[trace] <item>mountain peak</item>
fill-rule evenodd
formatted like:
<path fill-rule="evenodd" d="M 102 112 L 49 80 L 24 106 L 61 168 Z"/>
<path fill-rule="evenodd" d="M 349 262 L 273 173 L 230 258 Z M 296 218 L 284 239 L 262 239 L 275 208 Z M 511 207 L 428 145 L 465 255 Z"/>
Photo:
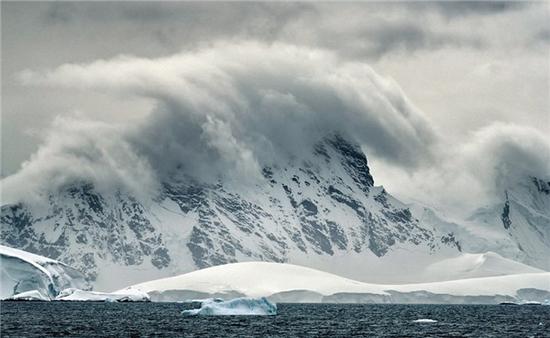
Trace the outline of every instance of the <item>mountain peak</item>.
<path fill-rule="evenodd" d="M 463 250 L 478 250 L 479 239 L 466 232 L 458 225 L 443 221 L 436 216 L 410 209 L 381 187 L 375 187 L 368 165 L 367 158 L 360 146 L 336 133 L 317 141 L 308 157 L 262 166 L 260 180 L 253 184 L 240 184 L 221 178 L 212 182 L 199 181 L 182 174 L 164 180 L 157 195 L 151 196 L 148 204 L 123 191 L 103 193 L 85 181 L 77 182 L 49 195 L 46 207 L 38 208 L 26 203 L 2 206 L 2 243 L 59 260 L 86 272 L 87 277 L 98 287 L 109 289 L 142 281 L 145 272 L 147 279 L 159 278 L 212 266 L 249 260 L 307 264 L 340 274 L 342 264 L 357 262 L 353 269 L 347 269 L 346 276 L 359 279 L 372 278 L 372 266 L 397 252 L 413 252 L 428 261 L 460 254 Z M 511 232 L 520 227 L 516 216 L 522 212 L 517 203 L 521 189 L 510 193 L 508 214 Z M 542 182 L 532 181 L 529 190 L 547 196 Z M 531 255 L 531 249 L 523 238 L 517 240 L 521 245 L 522 259 Z M 113 269 L 125 272 L 119 280 L 113 281 L 109 276 Z M 503 211 L 499 207 L 496 222 Z M 528 238 L 535 244 L 537 238 Z"/>

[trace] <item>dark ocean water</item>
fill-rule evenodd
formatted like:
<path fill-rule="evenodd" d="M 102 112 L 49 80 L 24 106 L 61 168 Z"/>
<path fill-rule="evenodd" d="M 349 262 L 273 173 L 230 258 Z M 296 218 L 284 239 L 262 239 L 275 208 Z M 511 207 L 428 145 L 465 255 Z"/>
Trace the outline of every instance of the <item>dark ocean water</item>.
<path fill-rule="evenodd" d="M 307 304 L 278 304 L 278 316 L 245 316 L 183 317 L 180 312 L 189 305 L 170 303 L 125 303 L 1 302 L 1 337 L 38 337 L 59 336 L 84 337 L 363 337 L 550 337 L 550 306 L 449 305 L 397 305 Z M 414 319 L 435 319 L 437 323 L 413 323 Z"/>

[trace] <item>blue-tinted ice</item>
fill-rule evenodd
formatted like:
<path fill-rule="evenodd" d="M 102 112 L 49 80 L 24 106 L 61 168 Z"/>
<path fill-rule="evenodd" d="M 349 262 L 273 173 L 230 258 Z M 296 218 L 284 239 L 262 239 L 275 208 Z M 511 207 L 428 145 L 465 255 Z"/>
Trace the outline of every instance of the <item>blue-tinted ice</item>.
<path fill-rule="evenodd" d="M 261 298 L 238 298 L 226 301 L 219 299 L 207 299 L 201 301 L 201 307 L 198 309 L 186 310 L 182 311 L 182 314 L 187 316 L 202 315 L 277 315 L 277 309 L 276 305 L 263 297 Z"/>

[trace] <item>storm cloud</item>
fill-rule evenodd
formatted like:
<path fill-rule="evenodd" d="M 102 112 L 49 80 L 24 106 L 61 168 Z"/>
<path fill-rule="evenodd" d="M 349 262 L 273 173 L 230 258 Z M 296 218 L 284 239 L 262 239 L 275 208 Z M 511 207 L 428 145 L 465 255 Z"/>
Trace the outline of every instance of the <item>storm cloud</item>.
<path fill-rule="evenodd" d="M 312 143 L 329 132 L 340 132 L 362 144 L 377 182 L 406 201 L 419 200 L 446 208 L 469 209 L 498 198 L 504 185 L 528 175 L 548 177 L 548 136 L 550 132 L 548 38 L 549 13 L 544 2 L 480 2 L 256 3 L 142 2 L 28 3 L 2 2 L 2 175 L 3 197 L 33 196 L 76 179 L 90 179 L 101 189 L 122 188 L 148 199 L 162 180 L 178 171 L 201 178 L 228 175 L 239 179 L 254 180 L 263 165 L 304 155 Z"/>
<path fill-rule="evenodd" d="M 96 185 L 113 186 L 109 179 L 107 185 L 101 182 L 102 178 L 121 178 L 121 182 L 134 180 L 138 177 L 151 180 L 146 186 L 155 186 L 154 179 L 163 179 L 177 171 L 185 173 L 197 179 L 211 179 L 223 174 L 241 178 L 259 177 L 262 166 L 284 162 L 293 157 L 302 157 L 310 153 L 313 145 L 324 137 L 339 133 L 365 146 L 370 152 L 389 162 L 411 167 L 426 165 L 432 161 L 432 148 L 438 136 L 424 116 L 406 97 L 396 83 L 377 74 L 366 64 L 343 61 L 332 53 L 282 44 L 241 43 L 220 45 L 191 53 L 182 53 L 163 58 L 151 59 L 121 56 L 111 60 L 102 60 L 87 64 L 67 64 L 48 71 L 37 72 L 26 70 L 19 75 L 25 85 L 59 86 L 109 93 L 127 101 L 139 96 L 154 100 L 156 106 L 146 117 L 132 125 L 128 124 L 118 127 L 91 122 L 89 129 L 84 128 L 85 122 L 58 120 L 47 141 L 19 173 L 6 180 L 6 189 L 17 180 L 24 180 L 30 188 L 34 180 L 45 181 L 36 185 L 42 190 L 57 178 L 92 180 Z"/>

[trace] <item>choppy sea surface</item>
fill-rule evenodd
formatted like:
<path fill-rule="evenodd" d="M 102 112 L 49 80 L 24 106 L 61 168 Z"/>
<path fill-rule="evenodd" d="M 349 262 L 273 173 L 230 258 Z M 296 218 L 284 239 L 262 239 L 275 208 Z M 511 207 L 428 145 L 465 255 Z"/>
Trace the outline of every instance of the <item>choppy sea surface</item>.
<path fill-rule="evenodd" d="M 0 336 L 5 337 L 39 337 L 58 336 L 81 337 L 550 337 L 550 306 L 457 305 L 428 305 L 324 304 L 278 304 L 278 314 L 274 316 L 247 316 L 183 317 L 180 312 L 191 305 L 172 303 L 96 303 L 74 302 L 0 302 Z M 430 319 L 438 322 L 414 322 L 420 319 Z"/>

